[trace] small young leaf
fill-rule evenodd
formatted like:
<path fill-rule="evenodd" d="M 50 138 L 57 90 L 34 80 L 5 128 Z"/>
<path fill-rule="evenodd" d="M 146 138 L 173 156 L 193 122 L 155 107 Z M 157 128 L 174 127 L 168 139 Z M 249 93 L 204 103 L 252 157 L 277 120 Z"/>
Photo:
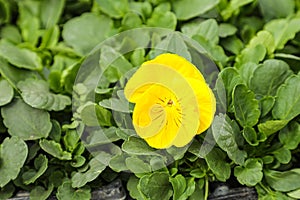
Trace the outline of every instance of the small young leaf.
<path fill-rule="evenodd" d="M 8 60 L 8 62 L 16 66 L 16 67 L 28 69 L 33 70 L 40 70 L 42 69 L 42 65 L 41 58 L 34 52 L 30 50 L 23 48 L 18 47 L 11 44 L 2 40 L 0 43 L 0 55 L 4 57 L 4 58 Z"/>
<path fill-rule="evenodd" d="M 286 149 L 288 148 L 282 147 L 278 149 L 276 149 L 276 150 L 272 152 L 277 160 L 281 163 L 283 164 L 287 164 L 291 161 L 292 157 L 290 150 Z"/>
<path fill-rule="evenodd" d="M 17 86 L 21 90 L 21 94 L 23 98 L 24 101 L 31 106 L 35 108 L 44 109 L 51 111 L 51 110 L 58 111 L 63 110 L 66 106 L 71 104 L 71 101 L 69 97 L 61 94 L 55 94 L 50 92 L 49 90 L 48 83 L 42 80 L 28 79 L 27 80 L 19 82 Z"/>
<path fill-rule="evenodd" d="M 46 152 L 55 157 L 61 160 L 71 160 L 72 158 L 72 154 L 69 152 L 63 151 L 63 150 L 60 143 L 58 143 L 52 140 L 48 140 L 44 139 L 42 141 L 41 139 L 39 143 L 41 147 L 45 152 Z"/>
<path fill-rule="evenodd" d="M 148 173 L 152 171 L 150 165 L 146 163 L 142 160 L 136 157 L 127 157 L 125 161 L 126 165 L 129 170 L 137 175 L 140 174 Z"/>
<path fill-rule="evenodd" d="M 240 183 L 247 186 L 254 186 L 261 181 L 263 177 L 262 168 L 262 164 L 259 159 L 249 158 L 251 159 L 247 159 L 244 165 L 245 166 L 238 166 L 234 168 L 234 174 L 237 178 Z"/>
<path fill-rule="evenodd" d="M 25 162 L 28 153 L 28 149 L 26 143 L 22 140 L 19 138 L 14 136 L 10 138 L 7 137 L 3 142 L 0 147 L 0 156 L 1 160 L 0 171 L 1 176 L 0 177 L 0 186 L 1 188 L 5 186 L 10 181 L 15 179 L 18 175 Z"/>
<path fill-rule="evenodd" d="M 116 0 L 112 1 L 100 0 L 96 0 L 97 4 L 99 4 L 100 8 L 101 12 L 102 11 L 109 16 L 113 18 L 117 18 L 118 19 L 123 17 L 128 11 L 128 1 L 126 0 Z"/>
<path fill-rule="evenodd" d="M 263 133 L 268 136 L 269 136 L 274 133 L 275 133 L 283 128 L 287 125 L 288 121 L 286 120 L 269 120 L 271 121 L 267 121 L 263 123 L 258 124 L 258 130 L 262 133 Z"/>
<path fill-rule="evenodd" d="M 170 11 L 163 11 L 156 8 L 155 8 L 153 13 L 152 14 L 151 19 L 150 17 L 147 21 L 147 25 L 151 27 L 156 27 L 167 28 L 173 30 L 175 30 L 177 22 L 177 21 L 176 17 L 174 13 Z"/>
<path fill-rule="evenodd" d="M 52 27 L 58 23 L 61 14 L 62 14 L 65 4 L 65 0 L 50 0 L 52 1 L 43 0 L 41 4 L 41 12 L 40 10 L 41 15 L 40 17 L 43 27 L 48 28 Z"/>
<path fill-rule="evenodd" d="M 1 109 L 1 113 L 3 117 L 5 126 L 8 128 L 8 132 L 13 136 L 17 136 L 25 140 L 33 140 L 45 137 L 47 137 L 51 130 L 52 125 L 50 120 L 50 116 L 48 112 L 31 107 L 25 103 L 20 99 L 15 99 L 11 104 L 7 105 Z"/>
<path fill-rule="evenodd" d="M 241 84 L 236 86 L 233 93 L 233 99 L 234 113 L 237 120 L 240 124 L 241 125 L 245 127 L 246 126 L 252 127 L 253 126 L 258 122 L 260 115 L 259 103 L 255 98 L 255 96 L 253 92 L 249 90 L 246 86 Z"/>
<path fill-rule="evenodd" d="M 46 191 L 45 188 L 41 186 L 37 186 L 33 189 L 31 190 L 30 195 L 30 200 L 46 200 L 51 194 L 54 188 L 53 184 L 52 186 L 51 184 Z"/>
<path fill-rule="evenodd" d="M 46 156 L 41 154 L 39 156 L 35 158 L 34 163 L 34 169 L 30 169 L 22 174 L 22 179 L 23 177 L 24 184 L 29 185 L 27 184 L 33 183 L 42 175 L 43 175 L 46 170 L 48 166 L 48 160 Z"/>
<path fill-rule="evenodd" d="M 172 185 L 174 193 L 173 195 L 173 199 L 179 200 L 183 200 L 188 199 L 188 198 L 195 190 L 195 182 L 193 178 L 189 178 L 189 179 L 186 178 L 180 174 L 174 177 L 175 178 L 170 177 L 169 180 Z"/>

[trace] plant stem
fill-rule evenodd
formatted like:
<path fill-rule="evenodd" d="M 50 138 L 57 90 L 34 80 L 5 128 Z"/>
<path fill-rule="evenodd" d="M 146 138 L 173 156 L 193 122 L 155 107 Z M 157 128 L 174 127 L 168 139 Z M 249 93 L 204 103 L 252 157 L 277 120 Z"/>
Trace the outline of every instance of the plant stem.
<path fill-rule="evenodd" d="M 209 191 L 209 183 L 208 176 L 205 176 L 205 189 L 204 200 L 207 200 L 208 199 Z"/>

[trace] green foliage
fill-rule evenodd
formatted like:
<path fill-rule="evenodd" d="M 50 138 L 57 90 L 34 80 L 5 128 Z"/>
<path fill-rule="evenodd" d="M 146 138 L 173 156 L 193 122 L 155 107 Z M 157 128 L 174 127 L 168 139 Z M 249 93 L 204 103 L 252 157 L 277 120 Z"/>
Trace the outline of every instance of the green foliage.
<path fill-rule="evenodd" d="M 129 0 L 78 0 L 74 1 L 58 0 L 24 0 L 20 1 L 0 0 L 0 199 L 8 199 L 21 190 L 30 191 L 30 199 L 45 199 L 54 194 L 59 200 L 80 199 L 91 199 L 91 191 L 116 178 L 122 179 L 127 187 L 129 195 L 135 199 L 169 199 L 178 200 L 208 199 L 210 184 L 215 181 L 230 182 L 235 179 L 242 185 L 256 188 L 259 199 L 280 199 L 287 200 L 300 199 L 299 170 L 300 116 L 300 52 L 300 3 L 296 0 L 147 0 L 143 1 Z M 132 123 L 132 112 L 135 106 L 128 102 L 123 93 L 126 82 L 142 63 L 164 52 L 172 52 L 184 57 L 198 67 L 216 96 L 217 111 L 211 127 L 205 132 L 196 136 L 190 145 L 159 150 L 149 147 L 145 141 L 137 136 Z M 147 33 L 135 28 L 146 28 Z M 129 31 L 125 37 L 122 31 Z"/>

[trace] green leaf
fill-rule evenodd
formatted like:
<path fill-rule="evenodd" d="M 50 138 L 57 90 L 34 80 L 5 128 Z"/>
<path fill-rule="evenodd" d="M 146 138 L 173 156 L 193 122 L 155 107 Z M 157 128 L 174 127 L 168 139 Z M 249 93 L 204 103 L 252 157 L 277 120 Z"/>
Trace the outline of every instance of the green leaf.
<path fill-rule="evenodd" d="M 127 13 L 126 14 L 122 20 L 122 28 L 125 30 L 133 29 L 134 28 L 138 28 L 142 26 L 143 22 L 139 15 L 136 13 L 129 12 Z"/>
<path fill-rule="evenodd" d="M 274 133 L 275 133 L 283 128 L 287 125 L 288 121 L 286 120 L 270 120 L 268 121 L 267 121 L 263 123 L 258 124 L 258 130 L 262 133 L 263 133 L 268 136 L 269 136 Z"/>
<path fill-rule="evenodd" d="M 138 189 L 137 187 L 139 182 L 139 179 L 133 175 L 131 175 L 127 183 L 127 188 L 129 192 L 130 196 L 131 197 L 138 200 L 142 200 L 144 199 L 142 194 L 141 193 Z"/>
<path fill-rule="evenodd" d="M 0 159 L 1 163 L 0 168 L 0 185 L 1 189 L 3 187 L 12 180 L 14 180 L 18 175 L 25 162 L 28 153 L 28 149 L 26 143 L 22 140 L 19 138 L 14 136 L 10 138 L 7 137 L 3 142 L 0 147 Z"/>
<path fill-rule="evenodd" d="M 259 7 L 265 19 L 268 21 L 271 19 L 278 18 L 285 18 L 294 13 L 295 5 L 295 1 L 291 0 L 259 0 L 258 3 L 259 3 Z M 272 5 L 276 5 L 277 6 L 272 6 Z"/>
<path fill-rule="evenodd" d="M 229 179 L 231 173 L 230 164 L 226 162 L 226 155 L 224 152 L 217 148 L 214 148 L 204 157 L 210 170 L 211 170 L 218 180 L 224 182 Z"/>
<path fill-rule="evenodd" d="M 270 59 L 272 60 L 268 60 L 264 61 L 264 63 L 260 65 L 254 70 L 253 75 L 250 81 L 250 89 L 254 91 L 255 94 L 263 96 L 273 96 L 276 94 L 277 90 L 281 84 L 283 84 L 286 79 L 293 73 L 290 69 L 289 71 L 289 66 L 284 62 L 280 60 Z M 268 74 L 268 76 L 265 75 Z"/>
<path fill-rule="evenodd" d="M 298 16 L 297 18 L 287 19 L 289 18 L 283 19 L 279 19 L 273 20 L 266 24 L 264 28 L 266 30 L 270 32 L 273 36 L 275 40 L 275 43 L 276 49 L 283 49 L 285 45 L 289 40 L 294 38 L 296 34 L 296 33 L 300 31 L 300 27 L 297 25 L 300 23 L 300 19 Z"/>
<path fill-rule="evenodd" d="M 278 89 L 276 102 L 272 111 L 273 116 L 275 119 L 290 120 L 300 114 L 300 95 L 296 95 L 300 93 L 300 75 L 293 75 L 285 81 L 285 83 Z"/>
<path fill-rule="evenodd" d="M 42 149 L 49 154 L 61 160 L 71 160 L 72 158 L 72 154 L 70 152 L 64 151 L 63 150 L 60 143 L 58 143 L 52 140 L 48 140 L 45 139 L 41 140 L 40 140 L 39 144 Z"/>
<path fill-rule="evenodd" d="M 158 7 L 154 9 L 154 11 L 151 16 L 147 21 L 147 25 L 150 27 L 156 27 L 167 28 L 173 30 L 175 30 L 177 22 L 176 16 L 173 12 L 167 11 L 163 11 L 158 9 L 160 8 Z"/>
<path fill-rule="evenodd" d="M 75 199 L 86 200 L 90 200 L 91 198 L 91 190 L 89 186 L 85 186 L 77 189 L 73 188 L 70 180 L 66 180 L 58 187 L 57 191 L 56 196 L 58 199 L 59 200 L 66 200 Z"/>
<path fill-rule="evenodd" d="M 40 186 L 33 187 L 35 188 L 30 191 L 30 200 L 44 200 L 48 199 L 48 198 L 51 194 L 54 188 L 55 187 L 51 184 L 46 191 L 45 188 L 41 186 Z"/>
<path fill-rule="evenodd" d="M 172 195 L 172 187 L 169 181 L 169 177 L 168 173 L 162 172 L 155 172 L 150 175 L 146 175 L 141 178 L 138 185 L 138 189 L 140 190 L 142 194 L 144 194 L 146 198 L 151 199 L 169 200 L 169 199 Z"/>
<path fill-rule="evenodd" d="M 26 69 L 35 70 L 41 70 L 42 68 L 42 62 L 40 57 L 34 52 L 30 50 L 23 48 L 21 48 L 3 40 L 1 41 L 0 42 L 0 56 L 4 57 L 8 62 L 17 67 Z"/>
<path fill-rule="evenodd" d="M 97 15 L 93 13 L 86 13 L 78 17 L 73 18 L 64 24 L 62 35 L 65 42 L 72 47 L 73 47 L 76 52 L 82 55 L 86 55 L 98 44 L 103 41 L 106 37 L 110 36 L 113 25 L 113 21 L 109 18 L 103 15 Z"/>
<path fill-rule="evenodd" d="M 251 158 L 248 158 L 243 166 L 238 166 L 234 168 L 234 174 L 237 178 L 240 183 L 247 186 L 254 186 L 261 181 L 263 177 L 263 173 L 262 171 L 263 167 L 262 164 L 259 159 Z"/>
<path fill-rule="evenodd" d="M 113 124 L 111 123 L 112 117 L 112 113 L 108 110 L 96 104 L 86 104 L 81 111 L 80 115 L 81 115 L 82 122 L 88 126 L 110 126 Z"/>
<path fill-rule="evenodd" d="M 125 161 L 127 157 L 125 153 L 120 154 L 122 155 L 117 155 L 113 157 L 112 158 L 109 163 L 109 167 L 115 171 L 118 172 L 129 170 L 127 166 L 126 165 Z"/>
<path fill-rule="evenodd" d="M 267 96 L 263 97 L 263 98 L 259 100 L 260 104 L 261 112 L 261 117 L 263 117 L 267 115 L 272 109 L 275 103 L 275 97 L 270 96 Z"/>
<path fill-rule="evenodd" d="M 113 18 L 117 18 L 117 19 L 121 18 L 127 13 L 129 8 L 127 0 L 116 0 L 112 1 L 100 0 L 96 0 L 96 1 L 99 6 L 101 11 L 102 11 L 109 16 Z"/>
<path fill-rule="evenodd" d="M 263 45 L 267 50 L 268 54 L 272 54 L 274 52 L 275 48 L 275 42 L 273 36 L 270 32 L 264 30 L 257 32 L 256 36 L 251 39 L 249 43 L 246 47 L 247 48 L 254 48 L 259 44 Z"/>
<path fill-rule="evenodd" d="M 152 172 L 151 167 L 150 165 L 146 163 L 142 160 L 136 157 L 129 157 L 125 159 L 125 162 L 127 167 L 130 171 L 134 173 L 138 176 L 138 174 L 142 174 Z"/>
<path fill-rule="evenodd" d="M 55 47 L 55 44 L 56 46 L 60 36 L 60 31 L 58 25 L 56 25 L 44 31 L 42 38 L 42 41 L 40 45 L 40 48 L 51 48 Z"/>
<path fill-rule="evenodd" d="M 296 189 L 298 190 L 295 190 L 291 192 L 287 193 L 287 195 L 291 197 L 296 199 L 300 199 L 300 189 Z"/>
<path fill-rule="evenodd" d="M 116 130 L 118 130 L 114 127 L 110 127 L 107 129 L 98 129 L 90 131 L 89 131 L 88 135 L 86 139 L 85 146 L 89 148 L 95 146 L 112 143 L 120 139 L 119 136 L 116 135 Z"/>
<path fill-rule="evenodd" d="M 151 148 L 144 140 L 135 136 L 130 136 L 122 145 L 122 150 L 127 153 L 129 154 L 136 155 L 160 155 L 158 154 L 157 154 L 155 149 Z"/>
<path fill-rule="evenodd" d="M 33 140 L 41 138 L 47 137 L 51 130 L 52 124 L 50 120 L 50 116 L 48 112 L 31 107 L 25 103 L 20 99 L 16 99 L 12 102 L 1 109 L 1 113 L 3 117 L 5 126 L 8 128 L 8 132 L 13 136 L 17 136 L 25 140 Z M 15 114 L 18 113 L 18 115 Z"/>
<path fill-rule="evenodd" d="M 226 37 L 234 35 L 237 31 L 238 30 L 234 25 L 227 23 L 221 23 L 219 26 L 219 37 L 225 38 Z"/>
<path fill-rule="evenodd" d="M 2 200 L 8 199 L 12 197 L 15 191 L 15 188 L 13 184 L 11 183 L 9 184 L 8 184 L 3 187 L 1 187 L 0 192 L 0 199 L 4 199 Z"/>
<path fill-rule="evenodd" d="M 236 55 L 237 55 L 241 52 L 244 47 L 244 45 L 242 41 L 237 37 L 235 35 L 233 36 L 232 36 L 225 38 L 222 40 L 220 42 L 224 49 Z"/>
<path fill-rule="evenodd" d="M 264 141 L 266 138 L 267 137 L 259 138 L 263 136 L 259 135 L 259 133 L 256 133 L 255 129 L 251 127 L 245 127 L 242 133 L 243 135 L 243 136 L 248 143 L 253 146 L 257 146 L 258 145 L 260 141 Z"/>
<path fill-rule="evenodd" d="M 212 132 L 215 139 L 220 148 L 227 152 L 228 156 L 236 163 L 241 165 L 243 164 L 246 157 L 247 157 L 247 153 L 244 151 L 239 149 L 236 140 L 235 142 L 234 131 L 232 127 L 228 121 L 226 120 L 226 116 L 222 114 L 221 114 L 217 116 L 216 116 L 213 122 L 212 127 Z"/>
<path fill-rule="evenodd" d="M 22 37 L 21 39 L 21 35 L 18 28 L 14 25 L 10 24 L 8 25 L 7 25 L 1 28 L 0 33 L 0 37 L 6 40 L 7 40 L 12 43 L 15 44 L 21 43 Z"/>
<path fill-rule="evenodd" d="M 17 86 L 20 89 L 22 97 L 25 102 L 31 106 L 35 108 L 44 109 L 51 111 L 51 110 L 58 111 L 63 110 L 66 106 L 71 104 L 71 99 L 67 96 L 60 94 L 55 94 L 50 92 L 49 89 L 48 84 L 46 81 L 33 79 L 27 79 L 27 80 L 19 82 Z"/>
<path fill-rule="evenodd" d="M 224 20 L 226 20 L 230 18 L 233 14 L 238 14 L 240 10 L 240 7 L 242 7 L 254 1 L 255 0 L 231 0 L 228 4 L 226 8 L 221 11 L 221 13 L 220 13 Z"/>
<path fill-rule="evenodd" d="M 245 85 L 241 84 L 236 86 L 233 92 L 233 99 L 234 113 L 237 120 L 243 127 L 247 126 L 251 127 L 258 123 L 258 122 L 260 115 L 259 103 L 255 98 L 255 96 L 253 92 L 248 89 Z"/>
<path fill-rule="evenodd" d="M 58 23 L 61 15 L 64 9 L 65 4 L 65 0 L 42 0 L 41 5 L 41 9 L 40 14 L 41 14 L 40 18 L 41 20 L 42 26 L 46 28 L 46 29 L 52 27 Z"/>
<path fill-rule="evenodd" d="M 244 64 L 249 62 L 253 62 L 253 63 L 257 64 L 265 58 L 267 51 L 265 47 L 261 44 L 258 44 L 254 47 L 249 47 L 242 50 L 240 54 L 236 57 L 236 64 L 235 64 L 237 68 L 241 68 L 239 67 Z"/>
<path fill-rule="evenodd" d="M 22 178 L 24 182 L 24 184 L 29 185 L 27 184 L 33 183 L 42 175 L 43 175 L 46 170 L 47 170 L 48 166 L 48 160 L 46 156 L 41 154 L 39 156 L 35 158 L 34 163 L 34 168 L 32 168 L 22 174 Z"/>
<path fill-rule="evenodd" d="M 176 0 L 178 1 L 173 1 L 172 4 L 173 9 L 176 15 L 179 20 L 187 20 L 205 13 L 210 10 L 214 8 L 219 2 L 219 0 L 204 0 L 200 1 L 194 0 Z"/>
<path fill-rule="evenodd" d="M 7 80 L 6 80 L 1 77 L 0 78 L 0 106 L 2 106 L 8 104 L 12 100 L 14 95 L 14 91 L 13 89 Z"/>
<path fill-rule="evenodd" d="M 289 126 L 287 126 L 280 131 L 278 136 L 280 141 L 284 146 L 285 147 L 290 150 L 293 150 L 297 148 L 300 142 L 300 124 L 294 121 L 292 121 L 292 122 L 287 125 Z"/>
<path fill-rule="evenodd" d="M 290 150 L 286 149 L 288 148 L 282 147 L 278 149 L 276 149 L 276 150 L 272 152 L 277 160 L 281 163 L 284 164 L 288 164 L 291 160 L 292 156 Z"/>
<path fill-rule="evenodd" d="M 287 192 L 298 189 L 300 188 L 300 181 L 299 183 L 300 175 L 300 169 L 296 168 L 295 169 L 283 171 L 283 172 L 272 170 L 265 170 L 264 172 L 265 178 L 267 182 L 274 190 L 282 192 Z"/>
<path fill-rule="evenodd" d="M 111 159 L 110 158 L 110 155 L 106 153 L 102 153 L 101 156 L 93 158 L 88 164 L 89 167 L 87 171 L 83 172 L 76 172 L 72 177 L 72 187 L 75 188 L 82 187 L 86 185 L 87 183 L 92 181 L 96 179 L 106 167 L 108 165 L 107 160 Z M 101 159 L 98 158 L 102 157 L 101 158 Z"/>
<path fill-rule="evenodd" d="M 188 197 L 192 195 L 192 194 L 195 190 L 195 182 L 193 178 L 189 178 L 189 179 L 186 178 L 180 174 L 178 176 L 177 174 L 174 178 L 170 177 L 169 180 L 172 185 L 174 193 L 173 195 L 173 199 L 176 200 L 183 200 L 188 199 Z"/>

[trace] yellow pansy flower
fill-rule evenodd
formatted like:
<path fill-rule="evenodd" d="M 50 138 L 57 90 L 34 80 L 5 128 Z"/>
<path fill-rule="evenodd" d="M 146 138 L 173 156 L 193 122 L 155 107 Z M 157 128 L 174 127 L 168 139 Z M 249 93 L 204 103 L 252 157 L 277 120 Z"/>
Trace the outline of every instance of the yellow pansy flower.
<path fill-rule="evenodd" d="M 203 76 L 194 65 L 179 55 L 167 53 L 158 56 L 154 59 L 143 63 L 133 76 L 129 80 L 126 85 L 124 91 L 126 97 L 130 102 L 135 103 L 133 114 L 133 124 L 137 134 L 147 142 L 151 147 L 158 148 L 167 148 L 173 145 L 179 147 L 184 146 L 190 142 L 196 134 L 200 134 L 210 126 L 212 122 L 216 108 L 215 98 L 209 86 L 207 85 Z"/>

